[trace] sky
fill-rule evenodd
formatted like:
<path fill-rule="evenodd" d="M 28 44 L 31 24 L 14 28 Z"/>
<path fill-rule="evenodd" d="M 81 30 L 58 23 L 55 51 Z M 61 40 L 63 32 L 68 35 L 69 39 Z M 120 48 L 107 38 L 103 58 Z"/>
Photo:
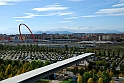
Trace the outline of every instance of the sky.
<path fill-rule="evenodd" d="M 32 31 L 32 32 L 43 31 L 68 31 L 81 33 L 85 33 L 89 32 L 91 33 L 96 32 L 100 32 L 108 30 L 116 30 L 122 32 L 124 32 L 124 0 L 0 0 L 0 34 L 18 34 L 19 32 L 18 30 L 19 24 L 23 23 L 27 25 Z M 25 34 L 25 33 L 29 33 L 28 29 L 24 26 L 22 24 L 21 28 L 21 32 Z"/>

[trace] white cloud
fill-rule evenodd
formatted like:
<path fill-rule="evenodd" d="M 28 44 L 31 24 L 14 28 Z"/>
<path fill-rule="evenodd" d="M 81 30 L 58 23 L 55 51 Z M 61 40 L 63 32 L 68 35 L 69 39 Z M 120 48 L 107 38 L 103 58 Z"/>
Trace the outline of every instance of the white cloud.
<path fill-rule="evenodd" d="M 16 2 L 27 1 L 32 1 L 30 0 L 0 0 L 0 2 Z"/>
<path fill-rule="evenodd" d="M 72 14 L 72 12 L 63 13 L 61 12 L 57 12 L 55 13 L 51 13 L 42 15 L 30 13 L 23 13 L 27 15 L 26 16 L 22 16 L 12 17 L 15 18 L 31 18 L 39 16 L 45 16 L 43 17 L 48 16 L 56 16 L 54 15 L 60 16 Z"/>
<path fill-rule="evenodd" d="M 70 0 L 68 1 L 75 2 L 80 2 L 85 0 Z"/>
<path fill-rule="evenodd" d="M 113 7 L 117 7 L 124 6 L 124 3 L 121 3 L 113 5 Z"/>
<path fill-rule="evenodd" d="M 98 17 L 98 15 L 88 15 L 84 16 L 82 16 L 80 17 L 87 18 Z"/>
<path fill-rule="evenodd" d="M 106 15 L 115 14 L 124 14 L 124 8 L 111 8 L 109 9 L 102 9 L 95 13 L 96 14 L 108 14 Z"/>
<path fill-rule="evenodd" d="M 81 16 L 81 17 L 86 18 L 96 17 L 107 16 L 124 16 L 124 0 L 120 0 L 120 2 L 119 2 L 111 7 L 112 8 L 101 9 L 96 12 L 92 15 Z"/>
<path fill-rule="evenodd" d="M 24 1 L 31 1 L 29 0 L 0 0 L 0 5 L 14 5 L 14 3 Z"/>
<path fill-rule="evenodd" d="M 80 17 L 87 18 L 99 17 L 106 16 L 124 16 L 124 8 L 111 8 L 109 9 L 101 9 L 92 15 L 88 15 L 82 16 Z"/>
<path fill-rule="evenodd" d="M 0 5 L 12 5 L 14 4 L 10 3 L 0 1 Z"/>
<path fill-rule="evenodd" d="M 66 19 L 78 19 L 78 17 L 70 17 L 68 18 L 63 18 Z"/>
<path fill-rule="evenodd" d="M 39 12 L 44 11 L 53 11 L 64 10 L 68 9 L 68 7 L 64 7 L 58 4 L 54 4 L 56 5 L 51 5 L 44 7 L 38 8 L 34 8 L 31 10 L 35 10 Z"/>
<path fill-rule="evenodd" d="M 48 5 L 48 7 L 54 7 L 52 6 L 56 7 L 60 7 L 61 5 L 57 3 L 53 4 L 55 5 Z"/>
<path fill-rule="evenodd" d="M 43 15 L 41 16 L 52 16 L 57 15 L 61 12 L 57 12 L 55 13 L 51 13 Z"/>
<path fill-rule="evenodd" d="M 73 14 L 73 12 L 67 12 L 63 13 L 60 13 L 59 16 L 61 16 Z"/>
<path fill-rule="evenodd" d="M 55 12 L 57 13 L 53 13 L 42 15 L 43 16 L 52 16 L 56 15 L 61 16 L 73 14 L 73 12 Z"/>
<path fill-rule="evenodd" d="M 26 16 L 14 17 L 12 18 L 32 18 L 38 16 L 43 16 L 41 15 L 30 13 L 26 13 L 25 12 Z"/>
<path fill-rule="evenodd" d="M 124 16 L 124 14 L 109 14 L 106 16 Z"/>
<path fill-rule="evenodd" d="M 71 22 L 73 21 L 68 21 L 64 20 L 66 21 L 59 21 L 59 23 L 64 23 Z"/>
<path fill-rule="evenodd" d="M 113 7 L 124 7 L 124 0 L 120 0 L 120 2 L 119 3 L 112 6 Z"/>
<path fill-rule="evenodd" d="M 0 0 L 0 5 L 6 5 L 8 3 L 2 2 Z"/>
<path fill-rule="evenodd" d="M 124 2 L 124 0 L 120 0 L 120 2 Z"/>

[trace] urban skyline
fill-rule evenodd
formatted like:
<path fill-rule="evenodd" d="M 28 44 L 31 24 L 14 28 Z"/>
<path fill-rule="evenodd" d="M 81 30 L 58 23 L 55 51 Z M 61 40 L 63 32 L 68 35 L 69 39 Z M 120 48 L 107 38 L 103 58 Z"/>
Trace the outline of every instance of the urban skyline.
<path fill-rule="evenodd" d="M 29 27 L 33 32 L 36 31 L 69 31 L 74 32 L 85 33 L 90 32 L 90 33 L 94 32 L 111 31 L 117 31 L 124 32 L 124 24 L 123 26 L 124 18 L 124 0 L 103 0 L 105 1 L 98 0 L 94 1 L 90 0 L 65 0 L 61 1 L 55 0 L 50 1 L 46 0 L 0 0 L 0 19 L 1 17 L 0 24 L 0 33 L 3 34 L 18 34 L 18 26 L 20 23 L 24 23 L 29 26 Z M 23 33 L 29 33 L 29 31 L 25 28 L 22 27 L 21 29 Z"/>

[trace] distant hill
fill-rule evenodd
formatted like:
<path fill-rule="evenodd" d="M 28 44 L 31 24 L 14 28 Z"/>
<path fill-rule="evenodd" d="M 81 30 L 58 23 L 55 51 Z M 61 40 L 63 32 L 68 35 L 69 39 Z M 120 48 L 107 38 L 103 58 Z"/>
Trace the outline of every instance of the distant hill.
<path fill-rule="evenodd" d="M 64 34 L 71 34 L 73 32 L 65 31 L 44 31 L 48 34 L 57 34 L 55 33 Z"/>
<path fill-rule="evenodd" d="M 124 31 L 121 31 L 121 32 L 118 30 L 104 29 L 90 28 L 84 28 L 86 27 L 82 28 L 84 27 L 79 28 L 81 27 L 77 28 L 71 29 L 73 28 L 69 29 L 71 28 L 59 28 L 55 30 L 56 29 L 45 31 L 33 31 L 34 34 L 40 34 L 44 33 L 51 34 L 57 34 L 55 33 L 62 34 L 66 34 L 79 33 L 124 33 Z"/>
<path fill-rule="evenodd" d="M 99 30 L 93 31 L 96 33 L 120 33 L 120 31 L 116 30 L 110 30 L 102 29 L 104 30 Z"/>
<path fill-rule="evenodd" d="M 57 34 L 55 33 L 62 34 L 71 34 L 73 32 L 65 31 L 35 31 L 32 33 L 36 34 L 40 34 L 44 33 L 51 34 Z"/>
<path fill-rule="evenodd" d="M 45 32 L 42 31 L 33 31 L 33 34 L 41 34 Z"/>

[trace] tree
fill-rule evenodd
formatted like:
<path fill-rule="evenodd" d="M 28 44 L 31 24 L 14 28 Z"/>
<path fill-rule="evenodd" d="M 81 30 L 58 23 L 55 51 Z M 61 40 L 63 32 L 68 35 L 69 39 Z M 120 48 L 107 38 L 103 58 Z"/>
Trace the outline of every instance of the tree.
<path fill-rule="evenodd" d="M 114 60 L 112 63 L 112 71 L 115 71 L 116 63 Z"/>
<path fill-rule="evenodd" d="M 65 45 L 65 50 L 67 54 L 68 52 L 68 45 Z"/>
<path fill-rule="evenodd" d="M 38 59 L 37 64 L 37 68 L 39 68 L 43 66 L 44 65 L 43 61 L 39 61 Z"/>
<path fill-rule="evenodd" d="M 95 74 L 93 74 L 92 77 L 95 82 L 98 78 L 99 77 Z"/>
<path fill-rule="evenodd" d="M 84 72 L 83 77 L 86 81 L 90 78 L 90 76 L 89 72 Z"/>
<path fill-rule="evenodd" d="M 8 78 L 12 77 L 12 75 L 11 73 L 8 77 Z"/>
<path fill-rule="evenodd" d="M 120 67 L 120 71 L 124 71 L 124 64 L 123 67 L 121 64 Z"/>
<path fill-rule="evenodd" d="M 4 45 L 2 44 L 0 44 L 0 50 L 3 50 L 4 49 Z"/>
<path fill-rule="evenodd" d="M 113 50 L 112 56 L 114 57 L 115 56 L 115 52 Z"/>
<path fill-rule="evenodd" d="M 15 76 L 17 74 L 18 70 L 19 69 L 17 65 L 15 65 L 13 69 L 13 76 Z"/>
<path fill-rule="evenodd" d="M 93 79 L 91 78 L 89 78 L 87 82 L 88 83 L 93 83 Z"/>
<path fill-rule="evenodd" d="M 78 76 L 77 83 L 82 83 L 82 77 L 79 73 Z"/>
<path fill-rule="evenodd" d="M 109 57 L 110 53 L 110 50 L 108 48 L 107 52 L 108 50 L 107 54 Z"/>
<path fill-rule="evenodd" d="M 105 61 L 104 66 L 104 70 L 106 70 L 108 65 L 107 64 Z"/>
<path fill-rule="evenodd" d="M 124 80 L 121 82 L 124 83 Z"/>
<path fill-rule="evenodd" d="M 109 83 L 111 79 L 110 75 L 106 72 L 104 71 L 102 75 L 103 81 L 105 83 Z"/>
<path fill-rule="evenodd" d="M 98 83 L 103 83 L 103 78 L 101 76 L 98 81 Z"/>
<path fill-rule="evenodd" d="M 12 67 L 16 66 L 14 65 L 18 66 L 19 62 L 20 61 L 14 60 L 12 62 Z"/>
<path fill-rule="evenodd" d="M 74 74 L 75 76 L 78 72 L 78 67 L 74 67 L 72 70 L 72 71 Z"/>
<path fill-rule="evenodd" d="M 102 73 L 100 69 L 99 72 L 97 74 L 98 77 L 101 77 L 102 75 Z"/>
<path fill-rule="evenodd" d="M 21 47 L 21 51 L 22 49 L 24 51 L 26 47 L 26 45 L 22 45 Z"/>
<path fill-rule="evenodd" d="M 96 70 L 98 71 L 100 69 L 99 65 L 99 61 L 97 61 L 96 64 Z"/>
<path fill-rule="evenodd" d="M 50 63 L 50 61 L 46 60 L 44 64 L 44 66 L 51 64 Z"/>
<path fill-rule="evenodd" d="M 6 69 L 5 74 L 6 78 L 8 78 L 8 75 L 12 74 L 12 68 L 11 64 L 9 64 Z"/>
<path fill-rule="evenodd" d="M 5 79 L 3 72 L 0 72 L 0 81 Z"/>
<path fill-rule="evenodd" d="M 90 77 L 92 77 L 93 73 L 91 70 L 89 71 Z"/>
<path fill-rule="evenodd" d="M 110 83 L 114 83 L 113 79 L 112 81 L 111 79 Z"/>
<path fill-rule="evenodd" d="M 96 70 L 94 69 L 92 69 L 92 73 L 95 74 L 96 74 Z"/>
<path fill-rule="evenodd" d="M 106 72 L 109 73 L 109 69 L 107 69 Z"/>
<path fill-rule="evenodd" d="M 121 73 L 120 72 L 119 77 L 123 77 L 123 74 Z"/>
<path fill-rule="evenodd" d="M 106 53 L 104 49 L 103 54 L 103 56 L 106 56 Z"/>
<path fill-rule="evenodd" d="M 113 73 L 111 69 L 109 73 L 110 77 L 114 76 L 113 75 Z"/>
<path fill-rule="evenodd" d="M 90 70 L 94 69 L 93 68 L 93 64 L 94 65 L 96 64 L 92 62 L 87 62 L 89 63 L 88 68 Z"/>
<path fill-rule="evenodd" d="M 22 74 L 21 73 L 20 68 L 19 70 L 18 70 L 16 75 Z"/>
<path fill-rule="evenodd" d="M 6 66 L 7 66 L 12 63 L 12 60 L 8 59 L 4 60 L 5 67 Z"/>
<path fill-rule="evenodd" d="M 1 64 L 0 67 L 0 72 L 5 72 L 6 68 L 7 67 L 3 64 Z"/>
<path fill-rule="evenodd" d="M 3 64 L 4 62 L 4 60 L 0 58 L 0 64 Z"/>
<path fill-rule="evenodd" d="M 86 71 L 82 68 L 78 70 L 81 75 Z"/>
<path fill-rule="evenodd" d="M 31 61 L 30 65 L 31 63 L 31 68 L 34 69 L 37 67 L 37 64 L 35 60 Z"/>
<path fill-rule="evenodd" d="M 21 74 L 26 72 L 26 69 L 23 65 L 21 72 Z"/>

